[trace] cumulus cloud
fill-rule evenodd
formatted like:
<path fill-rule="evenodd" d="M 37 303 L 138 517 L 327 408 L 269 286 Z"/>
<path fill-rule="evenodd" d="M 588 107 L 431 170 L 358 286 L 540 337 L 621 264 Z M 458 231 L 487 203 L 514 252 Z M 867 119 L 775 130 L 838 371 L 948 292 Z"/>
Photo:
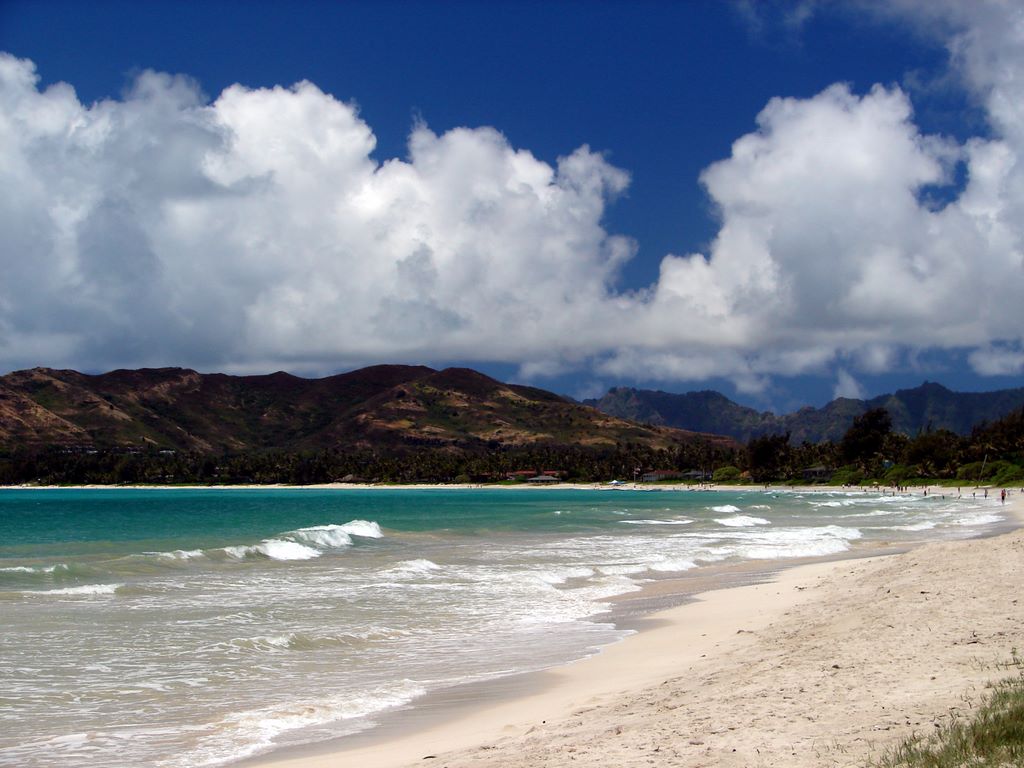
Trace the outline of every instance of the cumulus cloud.
<path fill-rule="evenodd" d="M 347 364 L 409 358 L 529 361 L 540 348 L 545 356 L 560 356 L 592 332 L 588 324 L 612 300 L 607 286 L 635 247 L 630 240 L 605 233 L 600 221 L 607 203 L 626 188 L 630 177 L 584 146 L 550 165 L 512 146 L 493 128 L 456 129 L 439 136 L 419 124 L 409 138 L 409 159 L 375 162 L 373 133 L 355 109 L 304 81 L 290 88 L 257 89 L 232 86 L 211 103 L 204 102 L 194 82 L 157 73 L 143 73 L 125 99 L 83 106 L 67 84 L 40 91 L 32 62 L 0 56 L 0 184 L 0 223 L 7 234 L 0 249 L 6 278 L 0 286 L 0 356 L 6 361 L 43 361 L 90 366 L 175 361 L 235 368 L 275 366 L 329 369 Z"/>
<path fill-rule="evenodd" d="M 948 138 L 924 135 L 914 123 L 911 100 L 899 88 L 876 86 L 862 96 L 840 83 L 809 99 L 775 98 L 758 115 L 756 131 L 735 141 L 730 157 L 707 167 L 701 179 L 720 214 L 721 228 L 708 253 L 666 257 L 650 299 L 638 309 L 650 352 L 650 370 L 667 379 L 687 370 L 733 377 L 820 372 L 844 358 L 867 372 L 878 372 L 893 364 L 902 350 L 987 348 L 992 342 L 1019 343 L 1024 329 L 1024 304 L 1017 300 L 1024 276 L 1022 253 L 1024 178 L 1019 160 L 1024 146 L 1024 122 L 1017 113 L 1024 100 L 1024 11 L 1001 2 L 969 4 L 904 2 L 899 10 L 933 32 L 947 34 L 953 61 L 990 116 L 993 135 L 959 144 Z M 963 192 L 944 207 L 935 208 L 929 190 L 949 184 L 959 163 L 969 179 Z M 614 372 L 642 369 L 637 348 L 615 353 L 602 364 Z M 993 372 L 980 353 L 969 357 L 977 373 Z"/>
<path fill-rule="evenodd" d="M 772 376 L 839 370 L 837 391 L 860 391 L 850 367 L 869 373 L 884 370 L 908 350 L 971 349 L 970 362 L 982 375 L 1020 369 L 1024 306 L 1019 297 L 1024 268 L 1024 106 L 1024 20 L 1018 8 L 992 3 L 898 3 L 895 11 L 948 40 L 953 65 L 989 116 L 991 132 L 963 143 L 919 131 L 909 96 L 897 87 L 876 86 L 863 94 L 839 83 L 808 99 L 774 98 L 757 117 L 757 129 L 736 141 L 729 156 L 707 167 L 701 179 L 722 223 L 708 253 L 665 256 L 656 282 L 642 291 L 615 290 L 619 270 L 637 251 L 632 239 L 605 230 L 604 212 L 629 184 L 629 174 L 584 145 L 551 164 L 512 144 L 494 128 L 458 128 L 439 135 L 420 123 L 412 128 L 405 159 L 375 160 L 375 136 L 356 109 L 307 82 L 259 90 L 233 85 L 210 102 L 189 79 L 146 71 L 123 98 L 85 105 L 66 83 L 41 89 L 33 62 L 0 53 L 0 267 L 0 360 L 5 368 L 44 363 L 89 368 L 174 364 L 231 370 L 323 372 L 373 362 L 453 360 L 516 363 L 527 376 L 543 377 L 581 369 L 603 378 L 689 381 L 728 376 L 747 392 L 763 391 Z M 967 185 L 953 201 L 937 208 L 929 191 L 950 184 L 958 165 L 966 171 Z"/>

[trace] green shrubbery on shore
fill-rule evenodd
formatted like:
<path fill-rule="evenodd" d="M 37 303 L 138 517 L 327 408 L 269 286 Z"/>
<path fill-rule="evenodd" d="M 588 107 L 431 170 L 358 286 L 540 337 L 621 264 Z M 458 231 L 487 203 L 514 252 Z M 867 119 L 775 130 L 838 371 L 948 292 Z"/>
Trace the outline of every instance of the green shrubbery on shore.
<path fill-rule="evenodd" d="M 995 486 L 1024 485 L 1024 410 L 1017 411 L 992 424 L 980 424 L 966 437 L 945 430 L 927 431 L 912 437 L 893 432 L 889 415 L 881 408 L 854 419 L 851 427 L 839 442 L 796 446 L 789 445 L 788 436 L 756 438 L 749 443 L 740 465 L 754 482 L 787 481 L 824 482 L 832 486 L 869 485 L 902 486 L 938 483 L 953 486 L 991 485 Z"/>

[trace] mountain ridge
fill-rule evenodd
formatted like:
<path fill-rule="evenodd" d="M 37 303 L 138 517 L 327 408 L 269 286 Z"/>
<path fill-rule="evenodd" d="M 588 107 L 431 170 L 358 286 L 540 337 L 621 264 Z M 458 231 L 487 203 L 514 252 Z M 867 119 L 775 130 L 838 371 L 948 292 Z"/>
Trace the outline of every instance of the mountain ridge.
<path fill-rule="evenodd" d="M 925 381 L 918 387 L 900 390 L 868 399 L 837 398 L 820 408 L 808 406 L 788 414 L 778 415 L 738 404 L 717 392 L 706 390 L 679 394 L 625 387 L 613 387 L 601 398 L 581 401 L 611 415 L 646 423 L 725 435 L 742 442 L 765 435 L 789 433 L 791 443 L 839 441 L 857 416 L 876 408 L 883 408 L 890 413 L 895 431 L 912 436 L 923 431 L 945 429 L 964 436 L 979 424 L 994 421 L 1024 405 L 1024 387 L 986 392 L 955 392 L 938 383 Z"/>
<path fill-rule="evenodd" d="M 425 366 L 379 365 L 317 379 L 305 379 L 281 371 L 267 375 L 235 376 L 220 373 L 204 374 L 184 368 L 121 369 L 100 374 L 44 368 L 27 369 L 0 376 L 0 450 L 62 446 L 68 449 L 159 449 L 214 453 L 240 453 L 267 450 L 312 451 L 331 449 L 391 449 L 411 447 L 470 449 L 540 445 L 569 445 L 598 448 L 634 444 L 657 449 L 698 442 L 730 446 L 731 439 L 667 427 L 643 425 L 613 416 L 538 388 L 504 383 L 469 368 L 433 369 Z"/>

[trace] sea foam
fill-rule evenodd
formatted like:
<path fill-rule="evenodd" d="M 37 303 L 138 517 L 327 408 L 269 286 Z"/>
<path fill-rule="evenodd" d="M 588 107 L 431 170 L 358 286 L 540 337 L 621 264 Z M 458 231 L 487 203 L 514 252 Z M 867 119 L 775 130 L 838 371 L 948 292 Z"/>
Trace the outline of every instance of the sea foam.
<path fill-rule="evenodd" d="M 650 565 L 650 570 L 658 572 L 677 572 L 686 571 L 697 567 L 696 563 L 692 560 L 684 559 L 666 559 L 661 561 L 655 562 Z"/>
<path fill-rule="evenodd" d="M 93 585 L 87 585 L 50 590 L 45 591 L 37 594 L 60 596 L 63 595 L 71 596 L 86 595 L 111 595 L 115 593 L 117 589 L 123 587 L 123 584 L 97 584 Z"/>
<path fill-rule="evenodd" d="M 639 520 L 625 520 L 617 521 L 623 524 L 640 525 L 656 525 L 660 526 L 667 525 L 688 525 L 694 522 L 692 519 L 681 519 L 659 520 L 655 519 L 647 520 L 641 519 Z"/>
<path fill-rule="evenodd" d="M 737 513 L 741 511 L 738 507 L 731 505 L 722 505 L 720 506 L 715 506 L 711 507 L 712 511 L 720 513 Z"/>
<path fill-rule="evenodd" d="M 289 632 L 277 635 L 266 635 L 243 638 L 235 638 L 215 645 L 210 648 L 231 653 L 244 652 L 269 653 L 292 652 L 311 652 L 349 647 L 356 647 L 370 640 L 386 639 L 392 635 L 381 630 L 368 630 L 362 633 L 329 635 L 318 635 L 302 632 Z"/>
<path fill-rule="evenodd" d="M 403 705 L 424 694 L 426 689 L 411 680 L 402 680 L 391 686 L 377 688 L 362 695 L 336 695 L 304 701 L 298 700 L 257 709 L 229 714 L 220 721 L 208 726 L 209 735 L 201 740 L 197 750 L 158 763 L 166 768 L 192 766 L 212 766 L 241 759 L 266 751 L 275 745 L 277 737 L 292 731 L 365 716 Z"/>
<path fill-rule="evenodd" d="M 0 568 L 0 573 L 52 573 L 58 568 L 57 564 L 53 566 L 38 567 L 28 566 L 16 566 Z"/>
<path fill-rule="evenodd" d="M 389 569 L 385 571 L 383 575 L 397 577 L 417 577 L 426 576 L 442 570 L 441 566 L 427 559 L 416 559 L 401 562 Z"/>
<path fill-rule="evenodd" d="M 721 525 L 729 527 L 748 527 L 766 525 L 771 525 L 770 521 L 766 519 L 757 517 L 741 515 L 737 515 L 727 518 L 716 518 L 715 522 Z"/>

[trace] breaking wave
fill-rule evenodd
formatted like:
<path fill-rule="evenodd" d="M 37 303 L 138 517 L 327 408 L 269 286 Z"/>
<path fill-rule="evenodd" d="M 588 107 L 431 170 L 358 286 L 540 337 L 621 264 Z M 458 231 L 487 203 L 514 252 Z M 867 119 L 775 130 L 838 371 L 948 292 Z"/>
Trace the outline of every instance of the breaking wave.
<path fill-rule="evenodd" d="M 38 593 L 43 595 L 66 596 L 101 595 L 112 595 L 120 588 L 124 586 L 123 584 L 94 584 L 50 590 Z"/>
<path fill-rule="evenodd" d="M 718 518 L 714 521 L 721 525 L 729 527 L 748 527 L 766 525 L 771 525 L 770 521 L 766 519 L 757 517 L 741 515 L 737 515 L 727 518 Z"/>
<path fill-rule="evenodd" d="M 692 519 L 679 519 L 659 520 L 655 519 L 647 520 L 642 519 L 640 520 L 625 520 L 617 521 L 623 524 L 640 525 L 656 525 L 660 526 L 665 525 L 688 525 L 694 522 Z"/>
<path fill-rule="evenodd" d="M 344 524 L 331 524 L 306 527 L 287 532 L 253 545 L 241 545 L 224 547 L 219 550 L 231 558 L 239 560 L 255 557 L 262 557 L 282 561 L 307 560 L 319 557 L 328 551 L 342 549 L 354 545 L 353 537 L 376 539 L 382 538 L 384 534 L 377 522 L 362 520 L 354 520 Z"/>
<path fill-rule="evenodd" d="M 728 514 L 729 513 L 737 513 L 741 511 L 738 507 L 731 505 L 723 505 L 719 506 L 714 506 L 710 509 L 715 512 Z"/>

